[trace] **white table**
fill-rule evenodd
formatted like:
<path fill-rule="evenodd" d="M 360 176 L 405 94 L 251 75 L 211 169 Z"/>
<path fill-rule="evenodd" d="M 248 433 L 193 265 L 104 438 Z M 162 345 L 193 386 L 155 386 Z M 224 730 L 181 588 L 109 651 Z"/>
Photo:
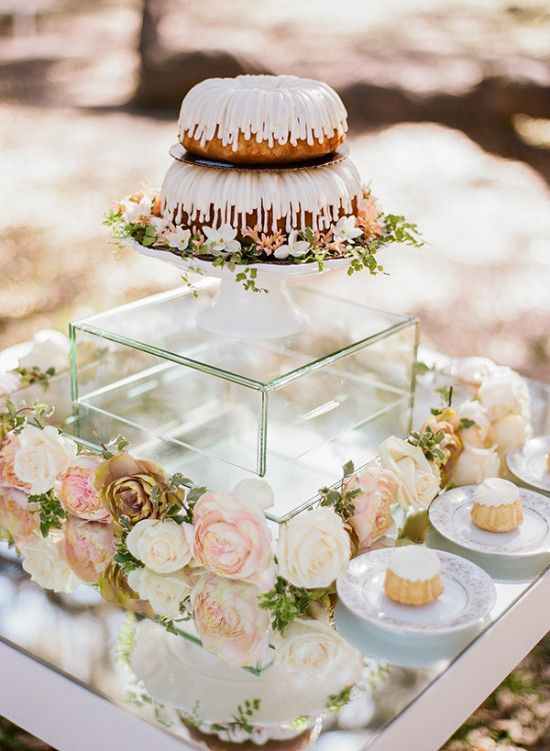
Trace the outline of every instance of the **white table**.
<path fill-rule="evenodd" d="M 158 749 L 180 751 L 197 747 L 183 726 L 166 730 L 149 717 L 148 709 L 125 706 L 121 673 L 112 664 L 112 642 L 122 615 L 119 610 L 101 602 L 95 593 L 82 593 L 54 599 L 29 581 L 16 562 L 9 560 L 4 549 L 0 562 L 0 713 L 61 751 L 109 751 Z M 498 600 L 491 614 L 491 624 L 465 648 L 427 669 L 404 669 L 390 660 L 389 680 L 372 693 L 373 712 L 365 727 L 342 730 L 334 719 L 327 722 L 315 748 L 319 751 L 394 751 L 403 747 L 410 751 L 435 751 L 549 630 L 550 620 L 550 570 L 540 565 L 516 575 L 521 579 L 502 578 L 502 572 L 495 571 Z M 541 385 L 535 385 L 536 430 L 548 432 L 548 391 Z M 431 538 L 429 543 L 438 546 L 438 538 Z"/>

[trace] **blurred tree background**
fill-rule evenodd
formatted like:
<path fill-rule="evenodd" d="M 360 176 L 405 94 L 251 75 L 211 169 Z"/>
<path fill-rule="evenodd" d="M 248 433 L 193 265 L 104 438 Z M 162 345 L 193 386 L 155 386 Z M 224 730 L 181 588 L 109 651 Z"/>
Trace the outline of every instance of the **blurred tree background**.
<path fill-rule="evenodd" d="M 146 0 L 0 0 L 0 178 L 3 188 L 0 206 L 0 346 L 25 338 L 41 325 L 64 328 L 69 319 L 179 283 L 177 272 L 124 251 L 117 261 L 101 224 L 102 214 L 114 200 L 148 182 L 158 186 L 170 161 L 166 151 L 175 140 L 179 101 L 193 84 L 207 76 L 266 71 L 319 77 L 337 88 L 349 109 L 353 157 L 385 207 L 416 219 L 429 244 L 422 252 L 390 248 L 383 259 L 391 278 L 328 276 L 315 283 L 369 301 L 375 306 L 421 315 L 425 342 L 456 355 L 485 354 L 537 377 L 550 376 L 550 6 L 541 0 L 511 3 L 504 0 L 387 0 L 383 3 L 273 0 Z"/>

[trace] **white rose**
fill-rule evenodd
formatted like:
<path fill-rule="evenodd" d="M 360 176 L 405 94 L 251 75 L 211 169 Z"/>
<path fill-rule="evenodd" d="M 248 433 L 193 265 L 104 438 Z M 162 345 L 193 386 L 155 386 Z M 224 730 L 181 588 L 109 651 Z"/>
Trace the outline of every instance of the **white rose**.
<path fill-rule="evenodd" d="M 190 595 L 190 586 L 186 579 L 181 573 L 160 574 L 144 568 L 134 570 L 129 573 L 127 579 L 129 586 L 138 594 L 141 599 L 148 600 L 152 608 L 157 615 L 167 618 L 176 618 L 180 616 L 183 601 Z"/>
<path fill-rule="evenodd" d="M 468 400 L 458 408 L 457 413 L 460 419 L 467 419 L 471 420 L 476 424 L 468 428 L 462 428 L 460 431 L 460 437 L 465 447 L 469 446 L 481 448 L 488 444 L 491 425 L 491 421 L 487 410 L 478 400 Z"/>
<path fill-rule="evenodd" d="M 483 379 L 478 391 L 478 399 L 487 409 L 493 419 L 499 419 L 509 414 L 521 414 L 528 418 L 529 414 L 530 397 L 528 388 L 521 376 L 509 368 L 499 367 L 496 371 Z"/>
<path fill-rule="evenodd" d="M 342 520 L 333 510 L 326 506 L 299 514 L 283 525 L 279 536 L 277 557 L 281 576 L 297 587 L 320 588 L 329 586 L 345 568 L 350 558 L 350 540 L 344 528 Z"/>
<path fill-rule="evenodd" d="M 510 449 L 521 447 L 532 435 L 532 430 L 530 420 L 521 414 L 511 414 L 497 420 L 492 424 L 491 431 L 491 436 L 499 451 L 506 451 Z"/>
<path fill-rule="evenodd" d="M 430 464 L 419 447 L 410 444 L 402 439 L 392 436 L 382 443 L 379 448 L 380 463 L 384 468 L 393 472 L 399 481 L 396 499 L 405 510 L 409 507 L 420 508 L 427 508 L 440 490 L 440 473 L 438 468 Z"/>
<path fill-rule="evenodd" d="M 130 553 L 152 571 L 159 573 L 172 573 L 184 567 L 190 562 L 192 555 L 192 524 L 179 524 L 173 520 L 162 521 L 158 520 L 145 519 L 140 521 L 132 528 L 127 537 L 126 544 Z"/>
<path fill-rule="evenodd" d="M 67 369 L 69 360 L 69 343 L 67 337 L 59 331 L 53 330 L 43 330 L 38 332 L 28 344 L 28 348 L 24 355 L 19 357 L 19 366 L 27 368 L 36 367 L 44 371 L 52 367 L 58 371 Z"/>
<path fill-rule="evenodd" d="M 459 456 L 452 471 L 451 482 L 456 485 L 466 485 L 479 484 L 489 477 L 493 477 L 499 475 L 500 461 L 498 453 L 495 447 L 485 448 L 478 448 L 471 446 L 466 446 Z"/>
<path fill-rule="evenodd" d="M 67 468 L 77 452 L 76 444 L 71 440 L 61 435 L 55 427 L 47 426 L 43 429 L 30 425 L 26 425 L 19 435 L 20 446 L 14 455 L 14 472 L 20 480 L 30 485 L 29 494 L 39 494 L 47 492 L 54 487 L 57 476 Z"/>
<path fill-rule="evenodd" d="M 276 642 L 276 662 L 291 672 L 302 674 L 317 681 L 322 681 L 327 678 L 335 663 L 343 657 L 346 650 L 346 643 L 329 624 L 314 620 L 296 619 L 285 630 L 285 635 Z"/>
<path fill-rule="evenodd" d="M 68 565 L 62 554 L 62 545 L 61 538 L 55 539 L 52 534 L 45 538 L 41 534 L 36 534 L 28 541 L 21 545 L 21 551 L 24 557 L 22 565 L 24 570 L 29 574 L 32 580 L 42 587 L 57 592 L 69 593 L 74 591 L 81 582 Z"/>

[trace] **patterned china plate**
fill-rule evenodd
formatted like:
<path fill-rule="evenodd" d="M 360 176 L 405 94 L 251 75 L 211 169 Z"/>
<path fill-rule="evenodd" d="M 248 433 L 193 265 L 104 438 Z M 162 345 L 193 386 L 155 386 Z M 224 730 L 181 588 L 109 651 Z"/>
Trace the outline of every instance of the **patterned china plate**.
<path fill-rule="evenodd" d="M 471 562 L 453 554 L 435 550 L 440 562 L 444 592 L 435 602 L 419 606 L 409 606 L 396 603 L 386 596 L 383 585 L 386 570 L 396 548 L 386 548 L 365 553 L 352 560 L 346 570 L 337 580 L 337 592 L 342 603 L 355 615 L 382 628 L 415 634 L 435 635 L 459 631 L 475 625 L 489 613 L 496 601 L 496 590 L 490 577 L 480 568 Z"/>
<path fill-rule="evenodd" d="M 508 451 L 506 455 L 506 464 L 511 473 L 522 482 L 535 488 L 550 493 L 550 471 L 547 465 L 547 456 L 550 451 L 550 435 L 532 438 L 521 448 Z"/>
<path fill-rule="evenodd" d="M 534 491 L 522 488 L 517 488 L 523 507 L 524 521 L 517 529 L 510 532 L 491 532 L 480 529 L 472 522 L 470 514 L 473 503 L 473 494 L 477 486 L 471 485 L 459 487 L 443 493 L 431 504 L 429 512 L 430 521 L 439 533 L 452 542 L 470 550 L 489 555 L 512 557 L 530 557 L 550 552 L 550 499 Z"/>

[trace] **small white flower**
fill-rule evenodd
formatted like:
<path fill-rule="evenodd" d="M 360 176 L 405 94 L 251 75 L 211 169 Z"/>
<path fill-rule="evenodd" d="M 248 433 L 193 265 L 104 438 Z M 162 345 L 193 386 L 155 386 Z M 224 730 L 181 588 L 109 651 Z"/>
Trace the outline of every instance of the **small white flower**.
<path fill-rule="evenodd" d="M 207 239 L 206 244 L 212 254 L 228 254 L 239 251 L 241 247 L 240 242 L 236 240 L 237 230 L 227 223 L 218 228 L 203 227 L 203 231 Z"/>
<path fill-rule="evenodd" d="M 139 202 L 128 200 L 124 200 L 121 204 L 124 210 L 123 212 L 124 220 L 129 223 L 138 223 L 142 218 L 147 217 L 151 214 L 151 198 L 147 196 L 143 196 Z"/>
<path fill-rule="evenodd" d="M 334 227 L 334 241 L 341 241 L 350 242 L 362 234 L 362 230 L 355 225 L 355 217 L 353 216 L 347 217 L 343 216 L 338 221 Z"/>
<path fill-rule="evenodd" d="M 187 250 L 191 236 L 190 229 L 185 229 L 180 226 L 172 226 L 168 230 L 164 232 L 163 236 L 171 247 L 175 248 L 181 251 Z"/>
<path fill-rule="evenodd" d="M 158 234 L 162 233 L 167 226 L 168 222 L 164 217 L 152 216 L 150 218 L 150 225 L 154 227 Z"/>
<path fill-rule="evenodd" d="M 298 240 L 298 232 L 294 229 L 289 235 L 287 244 L 282 245 L 274 251 L 274 256 L 279 260 L 285 259 L 290 255 L 294 257 L 302 257 L 308 252 L 310 245 L 308 241 Z"/>

